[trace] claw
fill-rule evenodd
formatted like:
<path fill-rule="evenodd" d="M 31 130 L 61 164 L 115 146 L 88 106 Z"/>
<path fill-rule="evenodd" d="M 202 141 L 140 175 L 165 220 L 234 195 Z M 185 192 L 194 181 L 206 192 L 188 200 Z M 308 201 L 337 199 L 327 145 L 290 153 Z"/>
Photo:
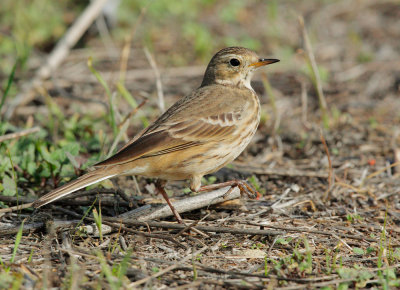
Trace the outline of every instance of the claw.
<path fill-rule="evenodd" d="M 223 195 L 223 198 L 225 198 L 232 192 L 235 187 L 238 187 L 240 191 L 242 198 L 244 194 L 253 199 L 259 199 L 261 195 L 251 186 L 244 180 L 234 180 L 230 181 L 201 187 L 199 191 L 208 191 L 218 189 L 223 187 L 230 186 L 229 190 Z"/>

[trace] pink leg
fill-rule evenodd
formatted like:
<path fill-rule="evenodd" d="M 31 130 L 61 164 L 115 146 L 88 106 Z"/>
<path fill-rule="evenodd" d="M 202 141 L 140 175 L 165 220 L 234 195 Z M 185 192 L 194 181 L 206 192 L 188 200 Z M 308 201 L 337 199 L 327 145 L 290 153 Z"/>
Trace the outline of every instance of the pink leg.
<path fill-rule="evenodd" d="M 156 188 L 166 201 L 175 217 L 178 222 L 178 223 L 183 224 L 183 221 L 180 215 L 176 210 L 170 201 L 168 196 L 164 188 L 165 182 L 159 181 L 157 181 L 155 185 L 156 185 Z"/>
<path fill-rule="evenodd" d="M 239 187 L 241 195 L 246 194 L 248 197 L 253 198 L 259 198 L 260 194 L 247 183 L 246 181 L 242 180 L 231 180 L 233 181 L 229 181 L 221 183 L 203 186 L 197 192 L 216 190 L 227 186 L 231 186 L 231 188 L 224 194 L 224 198 L 225 197 L 230 194 L 235 187 Z"/>

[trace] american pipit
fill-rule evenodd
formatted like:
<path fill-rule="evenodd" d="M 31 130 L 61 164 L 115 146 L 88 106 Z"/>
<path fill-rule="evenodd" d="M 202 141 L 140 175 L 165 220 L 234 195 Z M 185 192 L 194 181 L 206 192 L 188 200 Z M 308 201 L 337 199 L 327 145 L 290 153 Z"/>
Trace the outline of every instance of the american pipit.
<path fill-rule="evenodd" d="M 216 171 L 232 161 L 244 150 L 257 130 L 260 118 L 260 102 L 250 83 L 253 72 L 259 67 L 278 62 L 278 59 L 262 59 L 254 52 L 248 49 L 240 47 L 228 47 L 215 54 L 208 65 L 201 86 L 189 95 L 179 100 L 163 114 L 151 125 L 122 148 L 118 153 L 104 161 L 94 165 L 94 170 L 54 190 L 35 201 L 33 205 L 39 207 L 87 186 L 115 176 L 126 175 L 138 175 L 166 180 L 181 180 L 190 179 L 190 189 L 195 192 L 215 188 L 215 186 L 201 187 L 201 178 L 205 175 Z M 216 186 L 238 186 L 243 191 L 247 191 L 249 186 L 237 180 L 221 184 Z M 163 187 L 159 185 L 159 190 L 171 208 L 178 221 L 182 220 L 171 204 Z"/>

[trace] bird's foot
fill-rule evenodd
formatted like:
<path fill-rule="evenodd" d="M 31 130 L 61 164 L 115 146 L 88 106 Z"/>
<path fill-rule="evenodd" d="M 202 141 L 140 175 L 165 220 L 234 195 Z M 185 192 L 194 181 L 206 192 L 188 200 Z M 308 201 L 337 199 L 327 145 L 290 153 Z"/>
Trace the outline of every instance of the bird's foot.
<path fill-rule="evenodd" d="M 255 199 L 259 199 L 260 195 L 258 191 L 257 191 L 250 185 L 244 180 L 235 180 L 237 179 L 221 183 L 203 186 L 197 191 L 200 192 L 215 190 L 228 186 L 230 186 L 229 190 L 223 195 L 223 198 L 225 198 L 232 192 L 235 187 L 238 187 L 240 191 L 241 196 L 246 195 L 250 198 Z"/>

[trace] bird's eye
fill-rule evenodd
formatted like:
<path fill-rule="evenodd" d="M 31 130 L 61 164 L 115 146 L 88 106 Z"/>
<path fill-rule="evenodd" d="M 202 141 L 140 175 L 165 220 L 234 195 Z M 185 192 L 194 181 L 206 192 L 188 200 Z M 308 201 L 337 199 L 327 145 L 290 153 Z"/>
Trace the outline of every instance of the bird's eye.
<path fill-rule="evenodd" d="M 238 59 L 234 58 L 230 60 L 230 64 L 233 66 L 239 66 L 240 65 L 240 61 Z"/>

